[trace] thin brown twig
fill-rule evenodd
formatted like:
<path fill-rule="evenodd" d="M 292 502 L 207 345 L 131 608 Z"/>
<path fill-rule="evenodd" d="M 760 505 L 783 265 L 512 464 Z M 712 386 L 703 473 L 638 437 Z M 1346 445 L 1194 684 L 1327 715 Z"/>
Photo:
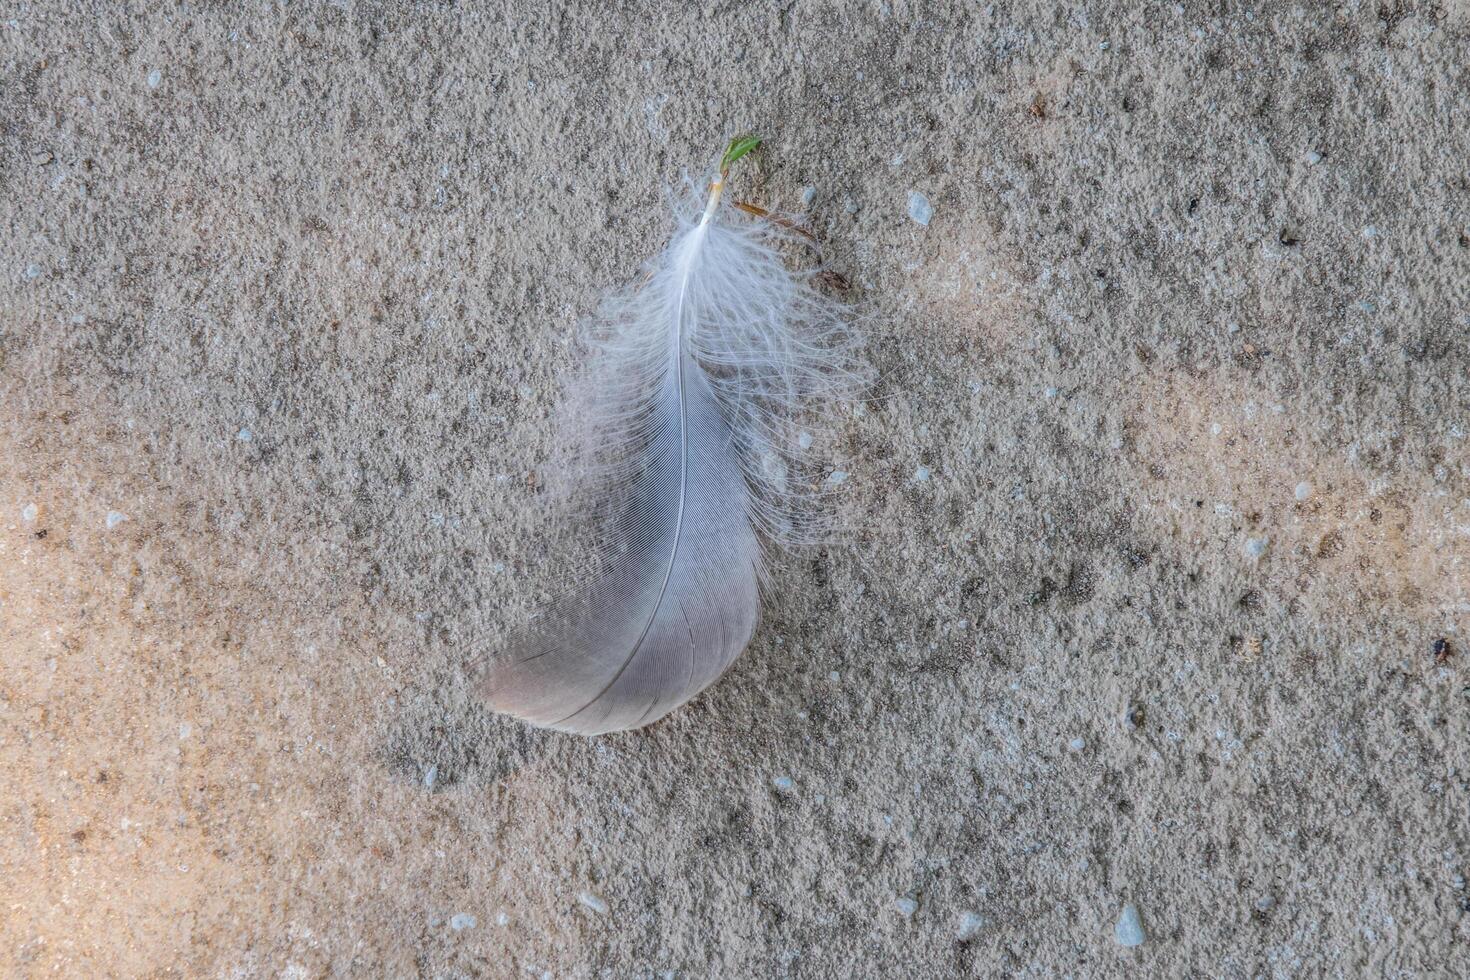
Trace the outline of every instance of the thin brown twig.
<path fill-rule="evenodd" d="M 815 234 L 792 221 L 782 217 L 758 205 L 744 201 L 734 201 L 734 207 L 750 215 L 767 220 L 781 227 L 794 232 L 806 238 L 812 247 L 820 252 L 820 242 Z M 827 286 L 844 292 L 851 288 L 849 280 L 842 274 L 830 269 L 822 269 L 815 276 L 816 280 Z"/>
<path fill-rule="evenodd" d="M 819 241 L 814 234 L 793 222 L 757 205 L 743 201 L 737 201 L 733 203 L 737 209 L 754 216 L 768 220 L 780 226 L 803 236 L 815 244 Z"/>

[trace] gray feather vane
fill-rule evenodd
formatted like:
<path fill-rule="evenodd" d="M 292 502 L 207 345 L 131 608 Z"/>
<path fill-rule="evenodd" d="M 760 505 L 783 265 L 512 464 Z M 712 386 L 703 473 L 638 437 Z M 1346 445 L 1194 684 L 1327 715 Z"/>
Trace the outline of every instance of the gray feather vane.
<path fill-rule="evenodd" d="M 702 209 L 692 196 L 679 206 L 677 231 L 640 286 L 608 297 L 587 332 L 588 356 L 583 370 L 569 386 L 565 439 L 573 448 L 568 508 L 593 557 L 588 579 L 566 590 L 482 668 L 477 687 L 494 709 L 539 726 L 590 735 L 640 727 L 661 718 L 716 681 L 746 647 L 757 628 L 767 545 L 807 542 L 817 538 L 822 520 L 805 459 L 824 418 L 863 387 L 867 374 L 843 307 L 813 288 L 811 274 L 790 272 L 778 249 L 790 235 L 772 221 L 747 216 L 721 200 L 728 166 L 760 141 L 750 137 L 731 144 Z"/>

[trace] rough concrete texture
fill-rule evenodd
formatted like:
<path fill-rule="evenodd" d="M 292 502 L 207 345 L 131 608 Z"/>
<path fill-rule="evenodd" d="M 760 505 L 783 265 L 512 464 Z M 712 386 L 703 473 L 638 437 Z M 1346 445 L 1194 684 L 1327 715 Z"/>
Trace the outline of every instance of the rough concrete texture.
<path fill-rule="evenodd" d="M 1470 112 L 1470 11 L 1464 3 L 907 4 L 533 4 L 485 5 L 9 5 L 0 28 L 0 975 L 10 976 L 1462 976 L 1470 972 L 1470 454 Z M 866 412 L 847 418 L 832 466 L 848 472 L 841 542 L 782 562 L 756 642 L 717 687 L 651 730 L 594 740 L 539 734 L 491 716 L 468 696 L 462 664 L 528 615 L 548 585 L 534 506 L 573 323 L 661 245 L 667 187 L 752 128 L 771 141 L 739 186 L 752 201 L 808 209 L 832 267 L 850 278 L 881 379 Z M 933 206 L 927 227 L 909 218 L 912 191 Z"/>

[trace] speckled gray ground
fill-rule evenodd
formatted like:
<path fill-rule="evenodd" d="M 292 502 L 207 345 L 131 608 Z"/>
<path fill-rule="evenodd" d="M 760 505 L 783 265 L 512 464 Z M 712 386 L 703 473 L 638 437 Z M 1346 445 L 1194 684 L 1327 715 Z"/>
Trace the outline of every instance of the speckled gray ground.
<path fill-rule="evenodd" d="M 536 4 L 511 0 L 483 10 L 423 6 L 8 5 L 0 32 L 0 975 L 9 976 L 1307 976 L 1446 976 L 1470 973 L 1470 635 L 1470 112 L 1470 10 L 1464 3 L 1136 4 Z M 771 138 L 745 196 L 793 208 L 812 186 L 811 219 L 867 317 L 879 387 L 841 434 L 846 540 L 784 563 L 758 640 L 718 687 L 652 730 L 593 741 L 531 733 L 488 715 L 468 697 L 460 664 L 529 612 L 544 588 L 545 548 L 529 518 L 572 324 L 661 243 L 664 189 L 746 128 Z M 1131 901 L 1148 938 L 1125 949 L 1113 926 Z M 933 202 L 927 228 L 907 216 L 913 190 Z"/>

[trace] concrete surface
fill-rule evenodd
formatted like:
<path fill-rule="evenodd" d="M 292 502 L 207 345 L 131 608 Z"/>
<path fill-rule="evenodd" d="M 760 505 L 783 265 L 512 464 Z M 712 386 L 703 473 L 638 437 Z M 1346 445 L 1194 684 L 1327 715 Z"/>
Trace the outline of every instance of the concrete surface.
<path fill-rule="evenodd" d="M 1470 112 L 1470 9 L 1465 4 L 631 3 L 490 4 L 9 4 L 0 16 L 0 963 L 3 976 L 1463 976 L 1470 972 L 1470 635 Z M 533 609 L 548 583 L 532 505 L 573 324 L 660 245 L 666 188 L 751 128 L 771 141 L 742 193 L 793 208 L 811 186 L 810 216 L 865 316 L 880 380 L 867 413 L 849 419 L 831 466 L 849 471 L 842 542 L 784 561 L 757 641 L 714 690 L 650 731 L 592 741 L 530 733 L 471 702 L 460 665 Z M 926 227 L 909 217 L 915 191 L 933 208 Z"/>

